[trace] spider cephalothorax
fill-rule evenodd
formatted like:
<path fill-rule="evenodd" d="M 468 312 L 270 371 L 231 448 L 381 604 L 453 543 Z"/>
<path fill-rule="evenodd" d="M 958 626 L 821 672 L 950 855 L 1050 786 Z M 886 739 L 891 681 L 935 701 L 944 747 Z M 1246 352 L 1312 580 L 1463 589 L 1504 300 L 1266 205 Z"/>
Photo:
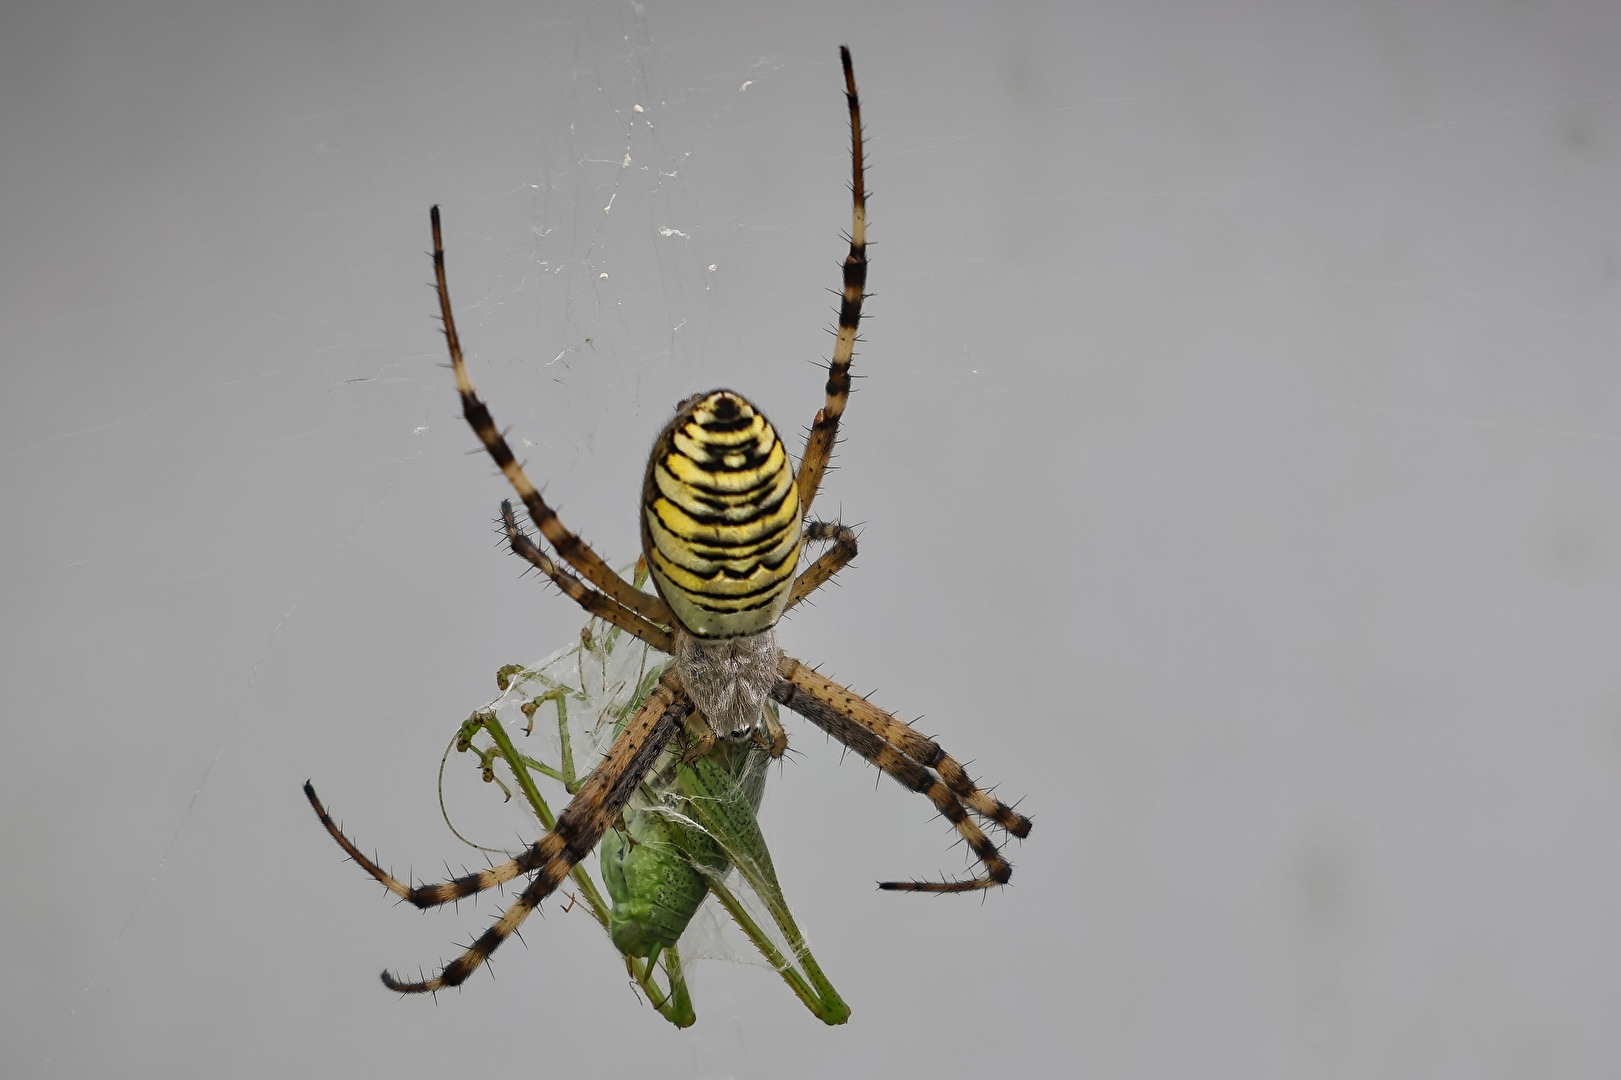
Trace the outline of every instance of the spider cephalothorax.
<path fill-rule="evenodd" d="M 572 572 L 547 554 L 520 527 L 510 502 L 501 507 L 509 546 L 587 611 L 676 658 L 547 833 L 514 859 L 443 882 L 413 887 L 393 877 L 355 846 L 328 815 L 309 783 L 304 791 L 323 824 L 348 855 L 394 893 L 424 909 L 468 897 L 524 875 L 532 877 L 517 899 L 465 952 L 432 978 L 405 982 L 385 971 L 383 983 L 400 992 L 433 991 L 464 982 L 601 840 L 671 740 L 685 728 L 691 754 L 702 754 L 719 736 L 752 738 L 779 756 L 787 743 L 766 698 L 798 713 L 910 789 L 925 795 L 954 828 L 984 869 L 975 876 L 953 880 L 885 882 L 880 888 L 940 893 L 986 889 L 1009 881 L 1011 867 L 981 827 L 983 821 L 1022 839 L 1031 821 L 980 788 L 940 745 L 858 695 L 779 651 L 772 630 L 783 612 L 801 602 L 856 556 L 856 536 L 848 527 L 807 518 L 838 435 L 866 282 L 865 195 L 860 112 L 849 51 L 840 49 L 851 130 L 853 209 L 835 346 L 829 363 L 825 394 L 796 469 L 764 414 L 736 392 L 720 389 L 685 401 L 654 445 L 643 488 L 642 547 L 659 595 L 646 594 L 624 580 L 559 519 L 524 472 L 473 386 L 465 365 L 449 297 L 438 207 L 431 212 L 436 283 L 448 349 L 467 421 L 523 502 L 536 529 Z M 832 545 L 800 572 L 800 550 L 807 541 Z"/>

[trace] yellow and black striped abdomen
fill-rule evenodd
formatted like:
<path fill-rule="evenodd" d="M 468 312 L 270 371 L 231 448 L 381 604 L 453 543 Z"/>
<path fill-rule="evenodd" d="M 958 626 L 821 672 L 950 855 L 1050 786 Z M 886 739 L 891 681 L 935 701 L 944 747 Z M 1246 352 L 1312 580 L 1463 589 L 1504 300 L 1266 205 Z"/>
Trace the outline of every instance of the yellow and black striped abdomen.
<path fill-rule="evenodd" d="M 766 417 L 738 393 L 718 390 L 685 401 L 654 444 L 644 483 L 642 522 L 643 550 L 657 588 L 687 631 L 698 638 L 729 638 L 759 633 L 775 624 L 787 601 L 802 544 L 800 504 L 792 464 L 782 443 Z"/>

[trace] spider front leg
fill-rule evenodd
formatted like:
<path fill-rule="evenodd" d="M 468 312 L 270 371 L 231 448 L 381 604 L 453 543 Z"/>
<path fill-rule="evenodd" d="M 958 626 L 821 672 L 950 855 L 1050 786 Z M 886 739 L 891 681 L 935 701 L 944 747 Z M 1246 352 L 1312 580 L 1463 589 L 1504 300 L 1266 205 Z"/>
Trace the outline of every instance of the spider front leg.
<path fill-rule="evenodd" d="M 773 698 L 806 718 L 909 789 L 924 794 L 953 826 L 985 868 L 985 874 L 973 878 L 942 881 L 881 882 L 879 888 L 903 891 L 956 892 L 989 888 L 1010 881 L 1012 867 L 972 817 L 988 820 L 1021 840 L 1029 834 L 1032 822 L 976 785 L 960 764 L 935 742 L 843 686 L 835 683 L 786 655 L 779 664 L 781 679 L 773 691 Z"/>
<path fill-rule="evenodd" d="M 555 827 L 523 853 L 496 866 L 441 883 L 412 887 L 398 880 L 358 850 L 331 819 L 308 781 L 304 792 L 324 826 L 343 850 L 374 878 L 398 896 L 422 908 L 437 906 L 480 893 L 526 873 L 536 874 L 512 905 L 460 956 L 433 978 L 408 983 L 384 971 L 383 984 L 402 993 L 429 992 L 461 984 L 518 928 L 531 911 L 558 887 L 575 865 L 592 852 L 608 827 L 614 822 L 693 707 L 674 676 L 666 674 L 555 823 Z"/>
<path fill-rule="evenodd" d="M 562 559 L 615 602 L 651 622 L 668 625 L 673 619 L 667 604 L 659 597 L 641 592 L 622 579 L 583 540 L 564 525 L 527 476 L 483 401 L 479 398 L 467 372 L 449 295 L 439 211 L 437 204 L 430 211 L 436 286 L 447 347 L 467 422 L 526 506 L 532 521 Z"/>
<path fill-rule="evenodd" d="M 849 250 L 843 266 L 841 297 L 836 342 L 829 364 L 824 406 L 818 412 L 809 432 L 796 481 L 803 512 L 808 512 L 818 490 L 834 446 L 850 389 L 850 368 L 859 327 L 867 274 L 863 136 L 859 103 L 849 49 L 840 47 L 850 124 L 852 169 L 852 219 Z"/>

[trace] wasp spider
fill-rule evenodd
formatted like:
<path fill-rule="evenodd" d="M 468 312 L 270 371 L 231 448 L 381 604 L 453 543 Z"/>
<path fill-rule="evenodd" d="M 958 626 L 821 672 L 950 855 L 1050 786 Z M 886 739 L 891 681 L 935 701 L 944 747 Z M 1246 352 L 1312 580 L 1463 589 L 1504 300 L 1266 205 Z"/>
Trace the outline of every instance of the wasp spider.
<path fill-rule="evenodd" d="M 586 610 L 674 657 L 675 661 L 545 836 L 508 861 L 443 882 L 412 886 L 383 870 L 340 831 L 308 783 L 304 791 L 324 826 L 349 857 L 396 895 L 422 908 L 444 905 L 531 874 L 529 883 L 495 923 L 434 977 L 412 982 L 383 973 L 385 986 L 409 994 L 460 985 L 599 844 L 670 740 L 681 737 L 689 759 L 705 754 L 720 739 L 749 739 L 779 757 L 787 740 L 766 699 L 797 712 L 911 790 L 924 794 L 953 826 L 981 865 L 982 873 L 954 880 L 884 882 L 883 889 L 939 893 L 986 889 L 1009 881 L 1011 867 L 981 827 L 981 820 L 1023 839 L 1032 822 L 976 785 L 959 763 L 930 738 L 779 650 L 773 632 L 778 619 L 852 561 L 858 548 L 852 529 L 808 518 L 837 436 L 847 397 L 866 279 L 864 162 L 859 104 L 848 48 L 840 48 L 851 132 L 853 213 L 836 338 L 824 395 L 796 470 L 774 428 L 749 400 L 724 388 L 686 399 L 654 443 L 643 483 L 641 545 L 658 594 L 646 594 L 625 581 L 557 517 L 521 467 L 467 374 L 449 297 L 438 207 L 431 209 L 434 266 L 441 317 L 465 417 L 527 508 L 529 518 L 566 569 L 520 528 L 510 501 L 501 505 L 509 546 Z M 795 576 L 806 541 L 832 545 Z"/>

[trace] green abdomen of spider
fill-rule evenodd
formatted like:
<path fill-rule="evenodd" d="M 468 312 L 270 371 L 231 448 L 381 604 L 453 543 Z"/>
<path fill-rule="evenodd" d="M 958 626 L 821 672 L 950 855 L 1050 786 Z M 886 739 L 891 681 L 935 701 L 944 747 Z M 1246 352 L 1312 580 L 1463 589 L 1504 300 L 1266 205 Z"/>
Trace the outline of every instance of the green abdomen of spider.
<path fill-rule="evenodd" d="M 760 633 L 776 623 L 787 601 L 802 545 L 802 515 L 795 472 L 785 447 L 764 415 L 742 396 L 729 390 L 716 390 L 684 401 L 654 444 L 644 481 L 642 527 L 644 553 L 659 592 L 685 628 L 698 638 L 729 638 Z"/>
<path fill-rule="evenodd" d="M 625 813 L 626 830 L 607 832 L 599 848 L 602 876 L 612 902 L 609 931 L 616 948 L 626 956 L 647 957 L 676 944 L 708 894 L 710 881 L 723 879 L 732 866 L 724 850 L 769 861 L 754 817 L 761 801 L 769 757 L 750 741 L 721 741 L 708 756 L 686 763 L 670 757 L 667 770 L 658 770 Z"/>

